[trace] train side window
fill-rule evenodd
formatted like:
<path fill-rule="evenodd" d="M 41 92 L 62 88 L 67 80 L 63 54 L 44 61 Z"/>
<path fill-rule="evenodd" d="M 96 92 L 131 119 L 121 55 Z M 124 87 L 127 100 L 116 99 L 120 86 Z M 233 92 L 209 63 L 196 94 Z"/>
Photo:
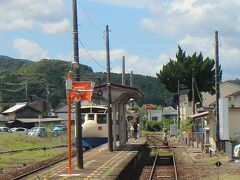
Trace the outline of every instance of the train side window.
<path fill-rule="evenodd" d="M 97 123 L 100 124 L 106 124 L 107 123 L 107 119 L 106 114 L 98 114 Z"/>
<path fill-rule="evenodd" d="M 88 114 L 88 120 L 93 120 L 94 122 L 94 114 Z"/>

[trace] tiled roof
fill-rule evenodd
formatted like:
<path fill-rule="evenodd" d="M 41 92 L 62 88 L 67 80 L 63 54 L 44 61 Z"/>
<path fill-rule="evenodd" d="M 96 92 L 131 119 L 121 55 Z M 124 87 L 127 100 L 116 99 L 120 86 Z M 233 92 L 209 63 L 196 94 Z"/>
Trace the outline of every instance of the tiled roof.
<path fill-rule="evenodd" d="M 17 120 L 22 122 L 25 123 L 29 123 L 44 122 L 50 122 L 63 121 L 63 119 L 59 118 L 17 118 Z"/>
<path fill-rule="evenodd" d="M 235 92 L 224 97 L 238 96 L 240 95 L 240 91 L 236 91 L 238 92 Z"/>
<path fill-rule="evenodd" d="M 23 107 L 27 106 L 27 102 L 20 102 L 22 103 L 17 103 L 17 104 L 8 109 L 1 113 L 5 114 L 15 112 L 20 109 L 25 108 Z"/>

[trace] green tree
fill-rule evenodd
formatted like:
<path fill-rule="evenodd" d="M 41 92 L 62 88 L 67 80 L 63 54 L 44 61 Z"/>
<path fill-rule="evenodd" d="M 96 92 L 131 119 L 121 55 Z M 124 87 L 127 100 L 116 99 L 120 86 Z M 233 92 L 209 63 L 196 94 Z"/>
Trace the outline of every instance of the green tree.
<path fill-rule="evenodd" d="M 214 67 L 215 63 L 213 59 L 208 58 L 208 57 L 204 59 L 201 53 L 197 54 L 196 52 L 191 56 L 186 56 L 186 52 L 182 50 L 180 46 L 178 46 L 178 51 L 176 54 L 176 61 L 170 59 L 170 61 L 165 65 L 163 67 L 157 75 L 161 83 L 163 83 L 170 92 L 176 93 L 178 89 L 178 80 L 182 86 L 183 84 L 189 91 L 188 96 L 190 102 L 192 99 L 192 76 L 195 80 L 195 89 L 194 87 L 195 100 L 199 101 L 199 95 L 201 96 L 200 92 L 208 92 L 211 94 L 215 94 L 214 84 L 215 86 L 215 71 Z M 221 68 L 219 65 L 220 77 L 220 81 L 222 75 Z"/>

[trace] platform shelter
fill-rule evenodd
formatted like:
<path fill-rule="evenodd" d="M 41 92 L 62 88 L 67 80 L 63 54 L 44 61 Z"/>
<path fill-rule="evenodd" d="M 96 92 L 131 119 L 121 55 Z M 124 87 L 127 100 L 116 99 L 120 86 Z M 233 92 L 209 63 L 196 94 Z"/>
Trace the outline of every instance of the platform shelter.
<path fill-rule="evenodd" d="M 112 126 L 113 134 L 113 148 L 116 149 L 117 145 L 117 136 L 119 136 L 119 141 L 121 146 L 122 145 L 126 144 L 127 140 L 127 126 L 126 109 L 126 105 L 129 101 L 131 99 L 136 100 L 144 97 L 143 93 L 137 88 L 125 85 L 118 84 L 114 83 L 109 83 L 111 89 L 112 107 L 112 116 L 113 128 Z M 95 86 L 93 94 L 93 98 L 96 99 L 102 100 L 107 102 L 108 98 L 108 93 L 107 95 L 108 89 L 108 84 L 101 84 L 103 85 Z"/>

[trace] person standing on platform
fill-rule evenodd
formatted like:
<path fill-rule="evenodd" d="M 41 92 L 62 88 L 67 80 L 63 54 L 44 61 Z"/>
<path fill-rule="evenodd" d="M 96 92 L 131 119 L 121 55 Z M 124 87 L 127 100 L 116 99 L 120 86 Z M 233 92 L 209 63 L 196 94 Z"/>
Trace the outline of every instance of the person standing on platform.
<path fill-rule="evenodd" d="M 133 133 L 135 140 L 137 139 L 138 125 L 136 121 L 135 121 L 133 125 Z"/>

